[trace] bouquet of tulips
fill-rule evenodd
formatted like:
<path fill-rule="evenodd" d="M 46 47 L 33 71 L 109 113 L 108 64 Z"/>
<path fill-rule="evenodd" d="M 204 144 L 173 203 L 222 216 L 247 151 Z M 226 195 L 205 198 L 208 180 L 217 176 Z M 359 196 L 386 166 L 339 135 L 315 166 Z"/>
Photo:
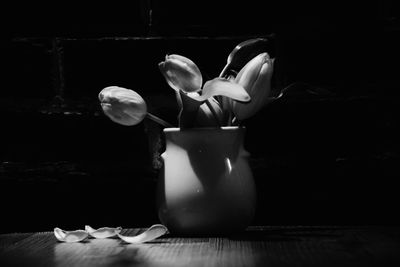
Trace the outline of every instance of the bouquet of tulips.
<path fill-rule="evenodd" d="M 218 77 L 207 81 L 203 85 L 203 77 L 197 65 L 191 60 L 183 56 L 174 54 L 166 56 L 165 60 L 159 63 L 159 68 L 167 83 L 175 92 L 180 111 L 178 116 L 179 128 L 204 127 L 216 127 L 238 125 L 243 121 L 254 115 L 266 105 L 281 96 L 271 97 L 271 82 L 273 71 L 274 59 L 270 57 L 266 50 L 268 39 L 258 38 L 245 41 L 237 45 L 228 56 L 227 63 Z M 116 86 L 111 86 L 103 89 L 99 94 L 99 99 L 104 112 L 112 121 L 126 126 L 139 124 L 146 117 L 166 127 L 174 127 L 173 125 L 156 116 L 147 112 L 147 105 L 141 96 L 132 90 Z"/>

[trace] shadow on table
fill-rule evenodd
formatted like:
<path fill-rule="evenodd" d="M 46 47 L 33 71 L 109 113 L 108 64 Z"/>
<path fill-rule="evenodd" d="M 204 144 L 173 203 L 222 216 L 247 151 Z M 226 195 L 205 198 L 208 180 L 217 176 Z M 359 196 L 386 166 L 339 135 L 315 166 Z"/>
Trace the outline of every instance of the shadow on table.
<path fill-rule="evenodd" d="M 306 238 L 337 238 L 343 236 L 342 230 L 351 229 L 351 227 L 331 227 L 327 226 L 317 227 L 297 226 L 299 227 L 288 228 L 290 227 L 285 227 L 257 228 L 250 228 L 249 230 L 229 236 L 229 239 L 237 241 L 300 241 Z"/>

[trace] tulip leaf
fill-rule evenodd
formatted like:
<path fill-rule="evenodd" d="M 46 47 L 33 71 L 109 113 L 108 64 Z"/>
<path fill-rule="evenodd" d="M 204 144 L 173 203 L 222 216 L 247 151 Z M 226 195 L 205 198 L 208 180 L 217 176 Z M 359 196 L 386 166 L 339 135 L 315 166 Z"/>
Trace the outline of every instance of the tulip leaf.
<path fill-rule="evenodd" d="M 180 98 L 182 107 L 181 108 L 179 115 L 178 114 L 179 127 L 184 128 L 188 128 L 193 127 L 194 124 L 196 120 L 197 115 L 199 108 L 202 103 L 194 99 L 195 98 L 192 97 L 200 95 L 198 93 L 194 93 L 188 94 L 182 91 L 179 91 Z"/>
<path fill-rule="evenodd" d="M 250 97 L 244 88 L 240 85 L 236 83 L 226 79 L 220 78 L 216 78 L 206 82 L 203 87 L 202 94 L 198 96 L 196 95 L 190 96 L 194 99 L 200 102 L 203 102 L 208 99 L 214 96 L 225 96 L 241 102 L 246 102 L 250 101 Z"/>
<path fill-rule="evenodd" d="M 198 112 L 196 120 L 196 127 L 218 127 L 222 126 L 222 122 L 224 118 L 223 113 L 221 107 L 219 103 L 214 97 L 210 98 L 204 103 L 200 106 Z"/>
<path fill-rule="evenodd" d="M 216 127 L 221 126 L 221 122 L 223 121 L 223 113 L 219 103 L 213 96 L 203 102 L 193 99 L 200 96 L 198 93 L 194 93 L 188 94 L 181 92 L 182 108 L 179 114 L 179 127 L 183 128 L 200 127 Z"/>
<path fill-rule="evenodd" d="M 255 38 L 244 41 L 240 43 L 232 50 L 227 59 L 227 63 L 220 75 L 220 77 L 225 77 L 232 73 L 238 72 L 253 58 L 259 54 L 263 52 L 269 52 L 271 43 L 268 39 L 262 38 Z"/>
<path fill-rule="evenodd" d="M 325 88 L 319 87 L 317 87 L 308 83 L 302 82 L 294 82 L 279 91 L 278 93 L 285 98 L 292 97 L 300 98 L 312 97 L 310 96 L 319 97 L 329 97 L 334 96 L 333 92 Z"/>

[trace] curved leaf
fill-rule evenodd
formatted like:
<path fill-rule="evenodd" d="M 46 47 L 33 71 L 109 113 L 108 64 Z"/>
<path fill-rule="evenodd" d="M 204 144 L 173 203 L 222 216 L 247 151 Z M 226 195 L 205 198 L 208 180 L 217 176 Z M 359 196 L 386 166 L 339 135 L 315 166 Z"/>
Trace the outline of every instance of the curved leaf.
<path fill-rule="evenodd" d="M 246 102 L 250 101 L 250 96 L 243 87 L 239 84 L 226 79 L 220 78 L 215 78 L 215 79 L 207 81 L 204 86 L 201 95 L 197 96 L 190 96 L 194 99 L 200 102 L 203 102 L 208 99 L 214 96 L 225 96 L 241 102 Z"/>
<path fill-rule="evenodd" d="M 231 72 L 238 72 L 253 58 L 259 54 L 263 52 L 268 52 L 270 45 L 270 40 L 263 38 L 255 38 L 253 39 L 246 40 L 240 43 L 232 50 L 227 59 L 227 63 L 220 75 L 220 77 L 224 77 L 228 76 Z"/>

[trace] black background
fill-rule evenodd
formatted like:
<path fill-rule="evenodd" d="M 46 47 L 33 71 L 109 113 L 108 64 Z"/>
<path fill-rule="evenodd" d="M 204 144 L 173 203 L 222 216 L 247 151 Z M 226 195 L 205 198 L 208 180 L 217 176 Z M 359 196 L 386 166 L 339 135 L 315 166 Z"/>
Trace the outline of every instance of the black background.
<path fill-rule="evenodd" d="M 374 1 L 366 2 L 334 1 L 315 3 L 308 1 L 246 1 L 240 4 L 229 1 L 200 1 L 138 1 L 126 6 L 108 3 L 72 4 L 17 4 L 5 8 L 0 24 L 3 31 L 0 50 L 2 73 L 0 104 L 1 138 L 0 159 L 0 199 L 2 223 L 1 232 L 51 230 L 56 226 L 67 229 L 83 228 L 85 224 L 99 226 L 145 227 L 158 221 L 154 202 L 159 163 L 155 158 L 162 149 L 153 146 L 160 129 L 148 121 L 132 128 L 117 125 L 104 116 L 97 101 L 97 93 L 106 86 L 117 85 L 133 89 L 145 98 L 151 112 L 176 124 L 177 108 L 172 90 L 167 86 L 157 66 L 166 54 L 175 53 L 190 57 L 200 68 L 206 80 L 216 77 L 222 69 L 231 50 L 241 41 L 258 36 L 271 38 L 271 54 L 276 57 L 274 85 L 278 90 L 296 82 L 288 96 L 268 106 L 244 124 L 247 128 L 246 147 L 251 154 L 250 160 L 258 190 L 258 209 L 254 224 L 392 225 L 399 223 L 397 216 L 399 197 L 396 181 L 399 176 L 399 78 L 397 65 L 400 61 L 399 18 L 394 1 Z M 64 79 L 59 78 L 60 65 Z M 60 49 L 57 57 L 55 47 Z"/>

